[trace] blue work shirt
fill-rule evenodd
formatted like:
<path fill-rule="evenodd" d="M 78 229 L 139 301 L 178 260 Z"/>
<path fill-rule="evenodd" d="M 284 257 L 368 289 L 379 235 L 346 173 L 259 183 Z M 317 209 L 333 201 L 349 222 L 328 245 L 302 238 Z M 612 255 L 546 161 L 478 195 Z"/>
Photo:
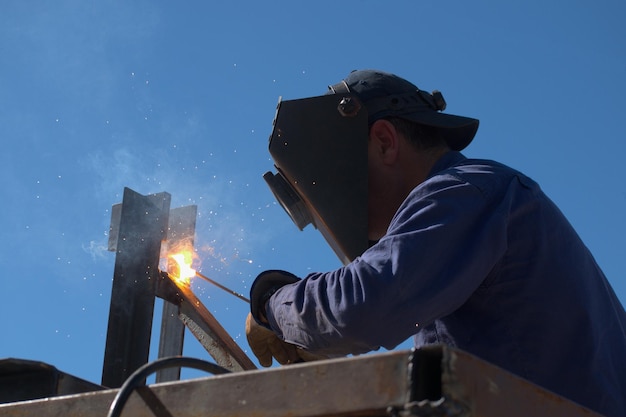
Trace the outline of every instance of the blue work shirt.
<path fill-rule="evenodd" d="M 271 328 L 284 340 L 314 352 L 334 355 L 359 354 L 382 348 L 392 349 L 413 335 L 417 347 L 439 343 L 445 343 L 473 354 L 554 392 L 608 416 L 626 416 L 626 312 L 593 257 L 562 213 L 533 180 L 506 166 L 492 161 L 468 159 L 458 152 L 448 152 L 436 163 L 427 179 L 413 190 L 399 208 L 383 238 L 348 265 L 328 273 L 312 273 L 300 282 L 283 287 L 272 296 L 267 305 L 267 315 Z"/>

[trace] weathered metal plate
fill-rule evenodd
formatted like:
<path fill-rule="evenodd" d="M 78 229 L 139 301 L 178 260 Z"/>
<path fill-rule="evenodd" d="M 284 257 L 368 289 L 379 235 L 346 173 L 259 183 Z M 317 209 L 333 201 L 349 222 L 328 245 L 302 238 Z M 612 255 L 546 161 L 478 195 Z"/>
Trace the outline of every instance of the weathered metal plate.
<path fill-rule="evenodd" d="M 152 417 L 156 415 L 229 417 L 248 416 L 335 416 L 339 415 L 366 416 L 384 415 L 388 405 L 404 405 L 406 393 L 406 365 L 407 357 L 406 353 L 371 355 L 365 357 L 324 361 L 292 365 L 287 367 L 241 372 L 200 379 L 156 384 L 142 390 L 142 394 L 133 393 L 123 411 L 121 416 Z M 115 389 L 99 392 L 12 404 L 0 407 L 0 415 L 7 417 L 28 417 L 105 416 L 116 393 Z M 165 407 L 166 414 L 153 413 L 150 407 Z"/>
<path fill-rule="evenodd" d="M 457 415 L 480 416 L 535 417 L 535 416 L 572 417 L 578 416 L 599 417 L 599 415 L 564 398 L 552 393 L 463 351 L 446 348 L 442 350 L 442 393 L 448 404 L 464 404 L 469 414 L 459 414 Z"/>
<path fill-rule="evenodd" d="M 599 417 L 599 415 L 461 351 L 440 346 L 411 352 L 401 351 L 299 364 L 265 370 L 247 371 L 199 379 L 151 385 L 132 394 L 121 415 L 144 417 L 152 416 L 273 417 L 387 416 L 526 417 Z M 7 417 L 74 416 L 105 416 L 117 391 L 98 392 L 11 404 L 0 405 L 0 415 Z"/>

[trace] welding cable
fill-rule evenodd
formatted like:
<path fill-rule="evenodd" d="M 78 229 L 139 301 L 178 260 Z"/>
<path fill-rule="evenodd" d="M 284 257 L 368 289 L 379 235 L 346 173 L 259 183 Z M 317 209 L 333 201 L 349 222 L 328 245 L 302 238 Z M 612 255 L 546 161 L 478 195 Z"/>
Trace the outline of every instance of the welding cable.
<path fill-rule="evenodd" d="M 232 372 L 227 369 L 208 361 L 195 358 L 178 356 L 161 358 L 146 364 L 139 368 L 129 376 L 119 390 L 110 407 L 107 417 L 119 417 L 123 408 L 133 391 L 139 387 L 145 385 L 145 379 L 151 374 L 162 369 L 177 367 L 186 367 L 205 371 L 217 375 Z"/>

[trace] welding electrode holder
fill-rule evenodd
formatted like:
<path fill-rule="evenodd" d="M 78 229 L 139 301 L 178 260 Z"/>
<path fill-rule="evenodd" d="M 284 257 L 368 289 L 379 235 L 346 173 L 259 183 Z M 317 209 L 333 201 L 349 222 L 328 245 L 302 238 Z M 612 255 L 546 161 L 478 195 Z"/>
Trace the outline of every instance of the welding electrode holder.
<path fill-rule="evenodd" d="M 286 285 L 300 281 L 300 278 L 289 272 L 281 270 L 268 270 L 259 274 L 254 281 L 250 290 L 250 297 L 251 313 L 254 319 L 262 326 L 267 327 L 265 309 L 265 305 L 270 298 L 277 290 Z"/>

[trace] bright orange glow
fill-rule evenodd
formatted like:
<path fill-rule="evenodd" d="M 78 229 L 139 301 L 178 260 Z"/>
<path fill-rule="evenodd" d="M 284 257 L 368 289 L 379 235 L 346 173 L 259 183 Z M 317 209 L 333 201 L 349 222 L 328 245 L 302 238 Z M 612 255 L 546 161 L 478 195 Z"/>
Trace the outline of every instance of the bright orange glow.
<path fill-rule="evenodd" d="M 176 262 L 168 263 L 168 272 L 171 278 L 175 280 L 179 284 L 187 286 L 190 284 L 191 278 L 196 275 L 196 270 L 191 267 L 193 258 L 191 251 L 187 251 L 170 255 L 168 256 Z"/>

